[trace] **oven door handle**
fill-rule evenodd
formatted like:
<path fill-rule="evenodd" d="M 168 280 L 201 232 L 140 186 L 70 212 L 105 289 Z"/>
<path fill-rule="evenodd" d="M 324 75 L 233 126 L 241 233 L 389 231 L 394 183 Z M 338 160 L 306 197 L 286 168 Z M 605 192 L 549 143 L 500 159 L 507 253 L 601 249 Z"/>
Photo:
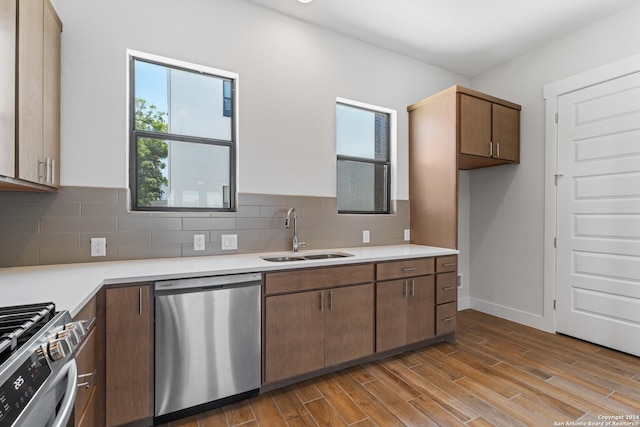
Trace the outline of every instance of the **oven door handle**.
<path fill-rule="evenodd" d="M 77 393 L 77 386 L 78 382 L 77 373 L 77 366 L 75 358 L 73 358 L 68 362 L 66 363 L 58 374 L 58 378 L 62 378 L 67 377 L 67 384 L 63 400 L 60 405 L 60 409 L 51 427 L 66 427 L 73 413 L 74 406 Z"/>

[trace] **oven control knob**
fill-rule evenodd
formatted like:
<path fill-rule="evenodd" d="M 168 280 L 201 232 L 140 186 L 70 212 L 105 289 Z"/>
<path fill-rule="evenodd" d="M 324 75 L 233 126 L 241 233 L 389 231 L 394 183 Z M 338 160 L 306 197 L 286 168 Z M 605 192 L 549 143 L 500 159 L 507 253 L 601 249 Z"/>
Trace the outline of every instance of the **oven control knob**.
<path fill-rule="evenodd" d="M 82 336 L 77 330 L 73 329 L 68 329 L 60 332 L 57 335 L 58 338 L 66 338 L 70 345 L 74 348 L 78 345 L 82 337 Z"/>
<path fill-rule="evenodd" d="M 68 356 L 72 353 L 72 347 L 67 337 L 59 337 L 51 340 L 48 345 L 48 354 L 51 360 L 56 361 Z"/>

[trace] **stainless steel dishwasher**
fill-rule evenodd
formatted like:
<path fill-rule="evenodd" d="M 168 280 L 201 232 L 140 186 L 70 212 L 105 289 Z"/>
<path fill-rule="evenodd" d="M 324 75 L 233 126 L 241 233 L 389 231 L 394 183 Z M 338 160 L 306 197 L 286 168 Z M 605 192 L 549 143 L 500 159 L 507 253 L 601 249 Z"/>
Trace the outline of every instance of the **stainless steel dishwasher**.
<path fill-rule="evenodd" d="M 184 416 L 257 394 L 261 379 L 261 324 L 260 319 L 261 273 L 241 274 L 155 282 L 155 420 L 164 422 L 174 416 Z"/>

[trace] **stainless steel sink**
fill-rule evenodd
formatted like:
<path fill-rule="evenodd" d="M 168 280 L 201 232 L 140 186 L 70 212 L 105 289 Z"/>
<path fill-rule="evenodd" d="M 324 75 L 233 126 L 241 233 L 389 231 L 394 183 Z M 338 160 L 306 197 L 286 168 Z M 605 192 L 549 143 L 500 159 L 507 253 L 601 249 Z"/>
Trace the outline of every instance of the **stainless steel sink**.
<path fill-rule="evenodd" d="M 326 253 L 318 253 L 305 255 L 285 256 L 262 257 L 265 261 L 274 262 L 302 261 L 307 260 L 316 260 L 349 257 L 354 255 L 346 253 L 338 252 L 328 252 Z"/>
<path fill-rule="evenodd" d="M 283 256 L 276 256 L 274 257 L 262 257 L 265 261 L 274 262 L 279 262 L 298 261 L 302 261 L 306 259 L 301 257 Z"/>
<path fill-rule="evenodd" d="M 335 252 L 330 252 L 332 253 L 324 253 L 305 255 L 304 258 L 306 259 L 313 260 L 322 259 L 341 258 L 345 257 L 354 256 L 351 254 Z"/>

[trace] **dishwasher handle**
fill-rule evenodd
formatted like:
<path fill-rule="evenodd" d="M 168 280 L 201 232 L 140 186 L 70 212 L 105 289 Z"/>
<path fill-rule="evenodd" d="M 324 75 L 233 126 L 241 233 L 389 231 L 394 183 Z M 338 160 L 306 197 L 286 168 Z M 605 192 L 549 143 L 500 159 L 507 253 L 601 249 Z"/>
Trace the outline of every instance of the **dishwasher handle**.
<path fill-rule="evenodd" d="M 173 280 L 155 282 L 154 287 L 154 291 L 171 291 L 182 290 L 186 291 L 195 290 L 212 290 L 238 286 L 258 285 L 262 282 L 262 273 L 244 273 L 238 274 L 193 278 Z"/>

